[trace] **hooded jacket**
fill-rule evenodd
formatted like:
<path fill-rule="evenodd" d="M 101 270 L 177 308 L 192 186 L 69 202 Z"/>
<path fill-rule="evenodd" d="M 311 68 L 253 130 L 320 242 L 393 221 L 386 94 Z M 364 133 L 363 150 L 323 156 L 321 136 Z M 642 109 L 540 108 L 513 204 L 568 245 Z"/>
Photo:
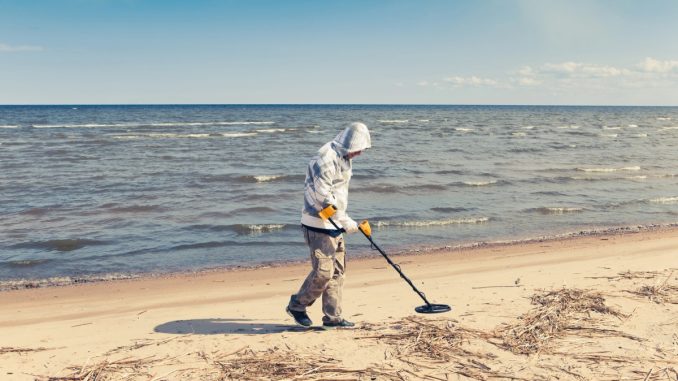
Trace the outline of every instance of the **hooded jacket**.
<path fill-rule="evenodd" d="M 302 212 L 301 223 L 310 227 L 331 230 L 337 230 L 331 223 L 320 218 L 317 213 L 332 203 L 338 210 L 332 220 L 343 228 L 357 225 L 347 214 L 349 184 L 352 174 L 352 160 L 347 158 L 347 154 L 365 150 L 371 147 L 371 139 L 367 127 L 362 123 L 353 123 L 336 136 L 334 140 L 322 146 L 309 163 L 305 180 L 304 205 Z"/>

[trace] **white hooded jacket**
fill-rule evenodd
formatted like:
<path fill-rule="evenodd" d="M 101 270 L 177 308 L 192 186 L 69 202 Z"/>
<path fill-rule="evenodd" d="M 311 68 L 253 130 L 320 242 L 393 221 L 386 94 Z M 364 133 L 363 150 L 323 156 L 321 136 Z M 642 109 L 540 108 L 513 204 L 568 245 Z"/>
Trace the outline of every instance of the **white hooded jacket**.
<path fill-rule="evenodd" d="M 320 229 L 337 230 L 331 223 L 320 218 L 318 212 L 331 204 L 337 208 L 337 212 L 332 220 L 340 226 L 348 230 L 355 228 L 356 224 L 347 214 L 349 184 L 352 174 L 352 160 L 347 158 L 347 154 L 365 150 L 371 147 L 371 139 L 367 127 L 362 123 L 352 123 L 332 141 L 322 146 L 310 162 L 308 168 L 305 181 L 304 204 L 302 211 L 301 223 L 307 226 Z"/>

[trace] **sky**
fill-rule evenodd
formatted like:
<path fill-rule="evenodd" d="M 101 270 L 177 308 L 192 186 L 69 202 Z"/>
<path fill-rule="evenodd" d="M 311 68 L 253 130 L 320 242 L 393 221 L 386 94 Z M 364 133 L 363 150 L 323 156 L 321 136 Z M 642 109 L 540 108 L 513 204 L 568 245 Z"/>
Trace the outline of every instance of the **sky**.
<path fill-rule="evenodd" d="M 206 103 L 231 104 L 441 104 L 678 105 L 678 0 L 467 0 L 188 0 L 0 0 L 0 104 L 121 104 Z"/>

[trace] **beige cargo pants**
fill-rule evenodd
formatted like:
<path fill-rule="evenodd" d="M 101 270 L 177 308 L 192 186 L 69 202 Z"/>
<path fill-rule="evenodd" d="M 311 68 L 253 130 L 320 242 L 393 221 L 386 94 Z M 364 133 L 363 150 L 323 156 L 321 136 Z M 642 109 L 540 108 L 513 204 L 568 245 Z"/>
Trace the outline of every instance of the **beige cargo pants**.
<path fill-rule="evenodd" d="M 323 322 L 338 322 L 342 320 L 341 315 L 342 311 L 341 306 L 345 268 L 345 250 L 343 234 L 334 238 L 324 233 L 314 232 L 302 227 L 306 242 L 310 249 L 312 269 L 297 293 L 291 297 L 289 308 L 294 311 L 305 311 L 307 306 L 312 305 L 316 299 L 322 296 L 322 310 L 324 314 Z"/>

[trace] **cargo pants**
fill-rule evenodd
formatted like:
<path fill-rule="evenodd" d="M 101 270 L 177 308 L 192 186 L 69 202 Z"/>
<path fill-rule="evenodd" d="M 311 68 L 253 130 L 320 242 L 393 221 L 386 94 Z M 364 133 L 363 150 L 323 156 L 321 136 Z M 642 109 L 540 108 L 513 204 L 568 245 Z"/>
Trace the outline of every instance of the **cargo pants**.
<path fill-rule="evenodd" d="M 322 310 L 324 314 L 323 322 L 338 322 L 342 320 L 341 315 L 342 311 L 341 307 L 345 267 L 345 247 L 343 235 L 335 237 L 322 233 L 311 231 L 302 226 L 306 242 L 310 250 L 312 270 L 306 278 L 298 292 L 291 297 L 289 305 L 290 310 L 304 312 L 308 306 L 313 304 L 315 300 L 322 296 Z"/>

